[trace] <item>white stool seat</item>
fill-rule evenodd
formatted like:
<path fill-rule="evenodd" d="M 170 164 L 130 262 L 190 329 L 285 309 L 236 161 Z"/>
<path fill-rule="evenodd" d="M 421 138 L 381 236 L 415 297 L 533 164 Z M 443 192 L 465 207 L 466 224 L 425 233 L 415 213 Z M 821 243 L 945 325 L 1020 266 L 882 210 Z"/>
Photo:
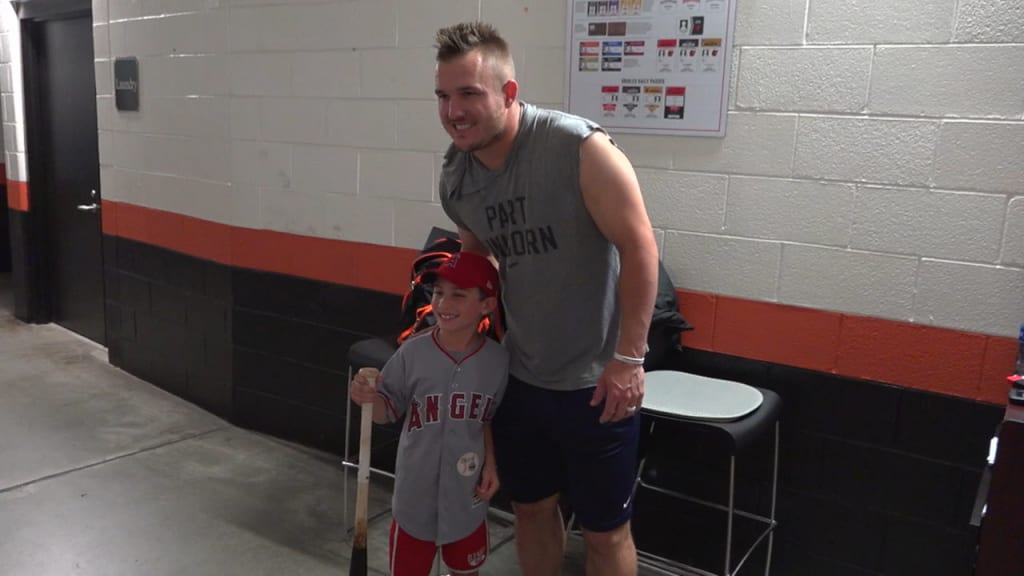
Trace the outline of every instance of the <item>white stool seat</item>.
<path fill-rule="evenodd" d="M 676 371 L 663 370 L 648 372 L 645 376 L 645 389 L 642 410 L 666 417 L 719 422 L 729 422 L 741 419 L 758 409 L 764 400 L 762 393 L 755 388 L 745 384 Z"/>

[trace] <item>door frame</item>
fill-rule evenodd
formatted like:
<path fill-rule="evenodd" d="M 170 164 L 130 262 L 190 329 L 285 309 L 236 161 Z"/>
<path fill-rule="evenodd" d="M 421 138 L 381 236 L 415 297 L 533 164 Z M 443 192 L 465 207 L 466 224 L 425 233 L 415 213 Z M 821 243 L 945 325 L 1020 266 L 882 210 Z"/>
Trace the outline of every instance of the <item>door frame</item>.
<path fill-rule="evenodd" d="M 91 0 L 33 0 L 15 4 L 20 23 L 22 58 L 25 145 L 26 162 L 32 205 L 28 214 L 26 256 L 30 264 L 26 301 L 27 321 L 35 323 L 48 323 L 53 321 L 56 291 L 52 285 L 52 275 L 50 271 L 52 250 L 49 244 L 49 211 L 51 199 L 46 192 L 49 182 L 43 154 L 46 144 L 42 128 L 46 124 L 39 102 L 44 89 L 44 82 L 40 73 L 42 68 L 38 34 L 39 24 L 48 21 L 92 15 Z"/>
<path fill-rule="evenodd" d="M 44 20 L 73 17 L 85 14 L 91 14 L 92 8 L 90 0 L 40 0 L 25 0 L 14 3 L 18 16 L 23 22 L 27 20 Z"/>

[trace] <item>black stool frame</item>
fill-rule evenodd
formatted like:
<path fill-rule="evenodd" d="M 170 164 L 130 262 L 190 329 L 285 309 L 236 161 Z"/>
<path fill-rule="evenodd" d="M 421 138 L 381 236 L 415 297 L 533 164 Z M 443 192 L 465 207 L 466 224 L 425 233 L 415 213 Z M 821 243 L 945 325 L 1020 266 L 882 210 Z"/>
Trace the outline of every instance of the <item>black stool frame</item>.
<path fill-rule="evenodd" d="M 684 573 L 697 574 L 704 576 L 735 576 L 753 552 L 767 537 L 767 556 L 765 566 L 765 576 L 769 575 L 773 543 L 774 531 L 778 524 L 775 518 L 777 494 L 779 439 L 779 423 L 776 417 L 773 428 L 773 456 L 770 512 L 768 517 L 735 509 L 735 482 L 736 448 L 730 452 L 728 501 L 726 505 L 701 499 L 649 483 L 642 478 L 646 467 L 647 457 L 643 458 L 638 469 L 633 491 L 634 498 L 639 487 L 722 511 L 727 513 L 727 528 L 723 571 L 719 574 L 638 550 L 638 557 L 645 566 L 666 574 L 679 574 L 680 569 Z M 764 525 L 763 529 L 755 540 L 747 549 L 737 564 L 732 568 L 732 553 L 733 523 L 735 515 L 754 520 Z M 659 413 L 646 413 L 651 419 L 648 435 L 652 435 L 656 424 L 655 418 L 659 417 L 701 426 L 719 424 L 705 421 L 684 419 Z M 753 417 L 756 413 L 747 417 Z"/>

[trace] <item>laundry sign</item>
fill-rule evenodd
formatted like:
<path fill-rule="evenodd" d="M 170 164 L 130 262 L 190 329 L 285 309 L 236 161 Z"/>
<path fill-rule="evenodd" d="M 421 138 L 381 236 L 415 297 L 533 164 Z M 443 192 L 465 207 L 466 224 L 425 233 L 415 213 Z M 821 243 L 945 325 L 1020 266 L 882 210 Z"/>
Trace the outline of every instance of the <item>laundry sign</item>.
<path fill-rule="evenodd" d="M 725 133 L 736 0 L 569 0 L 567 18 L 566 91 L 566 111 L 596 120 L 605 128 L 617 133 L 723 137 Z"/>
<path fill-rule="evenodd" d="M 114 62 L 114 78 L 115 100 L 116 109 L 124 111 L 137 111 L 139 104 L 139 85 L 138 60 L 134 56 L 124 58 L 116 58 Z"/>

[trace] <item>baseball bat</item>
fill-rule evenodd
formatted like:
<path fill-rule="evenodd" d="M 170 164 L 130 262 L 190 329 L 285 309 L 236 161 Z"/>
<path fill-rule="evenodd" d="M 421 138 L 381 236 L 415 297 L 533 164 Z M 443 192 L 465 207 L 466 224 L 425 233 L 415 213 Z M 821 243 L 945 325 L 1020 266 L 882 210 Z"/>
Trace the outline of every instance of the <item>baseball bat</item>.
<path fill-rule="evenodd" d="M 353 542 L 349 572 L 350 576 L 367 576 L 368 569 L 367 554 L 368 495 L 373 409 L 373 402 L 361 405 L 361 421 L 356 500 Z M 358 373 L 365 377 L 370 385 L 374 386 L 379 375 L 379 370 L 372 368 L 361 368 Z"/>

